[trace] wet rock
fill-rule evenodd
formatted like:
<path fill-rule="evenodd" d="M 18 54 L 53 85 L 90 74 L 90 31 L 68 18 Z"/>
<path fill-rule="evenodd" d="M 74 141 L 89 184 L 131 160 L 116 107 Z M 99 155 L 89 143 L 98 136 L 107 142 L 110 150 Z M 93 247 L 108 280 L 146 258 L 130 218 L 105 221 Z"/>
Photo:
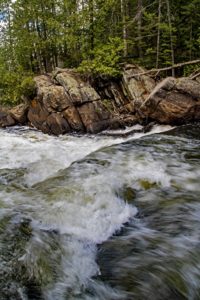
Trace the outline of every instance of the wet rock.
<path fill-rule="evenodd" d="M 125 117 L 124 115 L 122 119 L 121 117 L 121 125 L 125 126 L 126 127 L 128 126 L 129 127 L 138 123 L 138 117 L 134 115 L 125 115 Z"/>
<path fill-rule="evenodd" d="M 85 129 L 79 114 L 77 110 L 74 106 L 70 106 L 65 110 L 63 112 L 63 116 L 67 121 L 70 126 L 71 129 L 75 131 L 82 132 L 86 131 L 85 130 Z"/>
<path fill-rule="evenodd" d="M 4 112 L 0 111 L 0 127 L 3 127 L 12 126 L 16 124 L 16 122 L 9 113 Z"/>
<path fill-rule="evenodd" d="M 87 133 L 96 133 L 108 128 L 109 125 L 111 121 L 110 122 L 111 115 L 107 109 L 102 105 L 101 101 L 95 101 L 97 102 L 88 103 L 84 104 L 77 108 L 83 123 L 86 128 Z"/>
<path fill-rule="evenodd" d="M 0 220 L 0 236 L 1 240 L 0 251 L 0 262 L 1 266 L 0 273 L 0 299 L 21 300 L 25 298 L 24 291 L 27 286 L 32 282 L 32 284 L 35 280 L 34 278 L 30 278 L 26 271 L 26 267 L 21 264 L 21 258 L 25 254 L 27 242 L 31 239 L 32 235 L 31 221 L 29 219 L 21 217 L 18 214 L 13 216 L 7 216 Z"/>
<path fill-rule="evenodd" d="M 188 78 L 183 78 L 177 79 L 170 77 L 164 80 L 154 89 L 145 102 L 141 105 L 139 110 L 143 115 L 144 118 L 149 118 L 163 124 L 177 124 L 177 125 L 186 123 L 189 121 L 195 121 L 200 119 L 200 85 L 195 81 Z"/>
<path fill-rule="evenodd" d="M 46 122 L 47 118 L 49 115 L 49 113 L 41 103 L 35 99 L 31 101 L 29 108 L 28 115 L 28 119 L 32 126 L 36 127 L 37 129 L 41 130 L 45 133 L 48 133 L 48 127 L 46 126 Z"/>
<path fill-rule="evenodd" d="M 27 104 L 21 104 L 15 107 L 10 110 L 9 111 L 9 112 L 12 117 L 17 123 L 24 124 L 27 122 L 27 118 L 28 106 Z"/>
<path fill-rule="evenodd" d="M 139 182 L 142 188 L 146 190 L 148 190 L 152 188 L 157 187 L 157 186 L 156 182 L 151 182 L 147 180 L 143 179 L 144 180 L 140 180 Z"/>
<path fill-rule="evenodd" d="M 5 300 L 14 300 L 31 299 L 29 300 L 43 299 L 43 293 L 44 287 L 49 288 L 49 285 L 55 282 L 56 274 L 57 271 L 55 266 L 61 265 L 62 251 L 60 244 L 60 238 L 58 234 L 51 231 L 40 230 L 32 227 L 31 220 L 19 214 L 12 214 L 13 215 L 8 215 L 0 219 L 0 266 L 0 299 Z"/>
<path fill-rule="evenodd" d="M 133 202 L 136 197 L 136 192 L 132 187 L 128 186 L 125 185 L 120 191 L 119 194 L 120 198 L 121 196 L 123 200 L 128 203 L 133 204 Z"/>
<path fill-rule="evenodd" d="M 53 135 L 58 135 L 66 133 L 71 131 L 68 123 L 64 117 L 61 114 L 57 113 L 53 113 L 47 117 L 46 122 L 48 130 L 48 133 L 55 134 Z"/>

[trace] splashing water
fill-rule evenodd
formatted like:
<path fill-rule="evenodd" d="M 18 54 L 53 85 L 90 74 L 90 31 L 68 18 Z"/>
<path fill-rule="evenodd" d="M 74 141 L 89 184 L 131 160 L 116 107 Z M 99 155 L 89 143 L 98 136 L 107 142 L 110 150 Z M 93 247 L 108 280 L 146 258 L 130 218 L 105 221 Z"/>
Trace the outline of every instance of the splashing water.
<path fill-rule="evenodd" d="M 1 141 L 0 146 L 0 253 L 0 299 L 43 299 L 47 300 L 82 299 L 121 299 L 198 299 L 200 278 L 199 247 L 200 224 L 199 219 L 200 174 L 199 165 L 199 140 L 200 126 L 189 126 L 163 133 L 171 128 L 164 126 L 155 126 L 149 134 L 137 133 L 126 138 L 115 138 L 103 136 L 72 136 L 52 137 L 30 129 L 0 130 Z"/>

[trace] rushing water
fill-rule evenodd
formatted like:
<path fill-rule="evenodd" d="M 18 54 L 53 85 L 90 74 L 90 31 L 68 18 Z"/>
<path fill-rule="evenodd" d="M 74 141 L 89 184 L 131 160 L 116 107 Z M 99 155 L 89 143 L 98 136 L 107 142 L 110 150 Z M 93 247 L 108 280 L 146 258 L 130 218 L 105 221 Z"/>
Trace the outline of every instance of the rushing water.
<path fill-rule="evenodd" d="M 0 130 L 0 300 L 34 299 L 55 300 L 77 299 L 92 300 L 147 300 L 200 299 L 200 170 L 199 165 L 200 125 L 196 124 L 173 129 L 160 126 L 154 127 L 151 133 L 146 134 L 138 133 L 127 138 L 115 138 L 103 136 L 72 136 L 52 137 L 33 130 L 16 128 L 11 130 Z"/>

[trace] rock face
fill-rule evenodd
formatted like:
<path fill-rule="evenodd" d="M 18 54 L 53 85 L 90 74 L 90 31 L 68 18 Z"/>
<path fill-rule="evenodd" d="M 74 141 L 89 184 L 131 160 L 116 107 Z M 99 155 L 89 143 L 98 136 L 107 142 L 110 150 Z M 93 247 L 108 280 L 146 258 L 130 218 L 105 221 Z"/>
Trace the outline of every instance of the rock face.
<path fill-rule="evenodd" d="M 36 77 L 35 80 L 37 91 L 37 97 L 30 102 L 28 117 L 29 122 L 35 127 L 46 133 L 55 134 L 57 135 L 73 131 L 95 133 L 100 131 L 109 126 L 109 121 L 111 118 L 111 114 L 102 103 L 101 98 L 92 86 L 88 82 L 84 82 L 79 75 L 71 71 L 65 72 L 60 71 L 55 74 L 53 80 L 50 76 L 44 75 Z"/>
<path fill-rule="evenodd" d="M 191 121 L 196 121 L 200 120 L 200 86 L 199 77 L 194 80 L 187 78 L 176 79 L 171 77 L 167 78 L 157 85 L 153 79 L 146 75 L 139 75 L 146 70 L 135 65 L 126 65 L 124 68 L 122 79 L 108 80 L 100 78 L 94 80 L 90 82 L 74 71 L 69 69 L 56 69 L 53 74 L 40 75 L 34 78 L 36 87 L 36 94 L 34 99 L 30 99 L 27 104 L 22 104 L 12 109 L 8 112 L 0 111 L 0 127 L 11 126 L 15 124 L 28 124 L 37 128 L 45 133 L 57 135 L 72 132 L 78 132 L 97 133 L 106 129 L 115 129 L 133 125 L 137 123 L 147 123 L 153 121 L 165 124 L 181 124 Z"/>
<path fill-rule="evenodd" d="M 131 65 L 126 65 L 124 69 L 123 76 L 123 80 L 124 88 L 126 89 L 128 98 L 131 100 L 132 107 L 133 105 L 135 110 L 138 105 L 140 105 L 147 99 L 149 95 L 156 85 L 155 81 L 153 79 L 146 75 L 139 75 L 137 76 L 136 74 L 144 72 L 144 69 L 140 67 Z"/>
<path fill-rule="evenodd" d="M 172 77 L 168 77 L 159 84 L 154 89 L 144 103 L 140 106 L 139 110 L 141 114 L 144 118 L 148 118 L 164 124 L 174 124 L 176 125 L 183 124 L 189 121 L 196 121 L 200 120 L 200 84 L 196 81 L 192 80 L 188 78 L 184 78 L 176 79 Z"/>

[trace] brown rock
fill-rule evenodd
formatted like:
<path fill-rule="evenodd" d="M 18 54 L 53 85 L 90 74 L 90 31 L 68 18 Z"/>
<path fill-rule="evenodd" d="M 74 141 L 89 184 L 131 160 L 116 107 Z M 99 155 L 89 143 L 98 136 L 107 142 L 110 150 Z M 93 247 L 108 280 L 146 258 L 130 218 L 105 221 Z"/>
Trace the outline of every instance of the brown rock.
<path fill-rule="evenodd" d="M 79 114 L 77 110 L 74 106 L 70 106 L 72 107 L 69 107 L 62 113 L 64 118 L 66 119 L 70 126 L 72 130 L 80 132 L 84 132 L 85 130 L 85 129 Z"/>
<path fill-rule="evenodd" d="M 188 78 L 179 78 L 181 79 L 177 79 L 176 88 L 177 90 L 183 94 L 187 94 L 191 96 L 193 98 L 197 100 L 199 100 L 200 98 L 200 84 L 194 80 L 192 80 Z"/>
<path fill-rule="evenodd" d="M 9 113 L 4 112 L 0 111 L 0 127 L 6 127 L 15 125 L 16 123 L 15 121 Z"/>
<path fill-rule="evenodd" d="M 70 128 L 68 123 L 63 117 L 60 113 L 53 113 L 47 117 L 46 123 L 49 129 L 48 133 L 55 134 L 53 135 L 58 135 L 63 134 L 67 132 L 70 132 Z"/>
<path fill-rule="evenodd" d="M 92 133 L 96 133 L 107 128 L 109 125 L 111 117 L 111 115 L 105 107 L 101 102 L 102 101 L 95 101 L 97 102 L 88 103 L 84 104 L 77 108 L 83 123 L 86 128 L 87 132 Z"/>
<path fill-rule="evenodd" d="M 189 121 L 199 120 L 200 114 L 200 84 L 199 84 L 193 80 L 187 78 L 177 79 L 169 77 L 162 81 L 152 92 L 146 101 L 141 106 L 139 110 L 143 115 L 144 118 L 148 117 L 158 122 L 166 124 L 183 124 Z"/>
<path fill-rule="evenodd" d="M 131 113 L 135 113 L 135 106 L 133 101 L 125 105 L 125 108 Z"/>
<path fill-rule="evenodd" d="M 134 125 L 138 123 L 138 117 L 134 115 L 130 115 L 128 116 L 124 116 L 121 121 L 121 125 L 126 126 L 124 127 L 129 126 L 127 127 Z"/>
<path fill-rule="evenodd" d="M 27 122 L 27 118 L 28 106 L 27 104 L 21 104 L 13 108 L 9 111 L 13 119 L 17 121 L 17 123 L 24 124 Z"/>
<path fill-rule="evenodd" d="M 42 132 L 48 133 L 48 129 L 46 126 L 46 120 L 49 115 L 49 113 L 39 101 L 36 100 L 38 99 L 35 99 L 31 101 L 28 113 L 28 119 L 31 124 L 38 129 L 44 131 Z"/>

